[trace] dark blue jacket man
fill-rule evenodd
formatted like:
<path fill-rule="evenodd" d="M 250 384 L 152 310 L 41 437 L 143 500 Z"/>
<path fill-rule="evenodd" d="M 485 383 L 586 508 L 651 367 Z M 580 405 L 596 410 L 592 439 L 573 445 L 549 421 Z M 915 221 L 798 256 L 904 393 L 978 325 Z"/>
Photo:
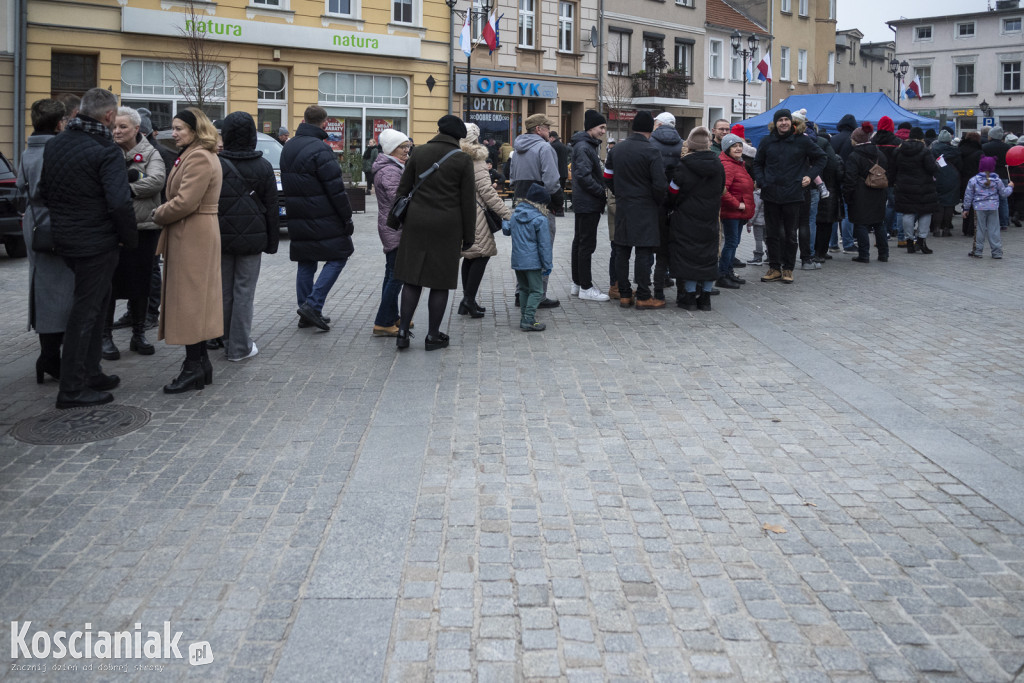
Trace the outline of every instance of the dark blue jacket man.
<path fill-rule="evenodd" d="M 352 213 L 337 159 L 332 149 L 325 144 L 328 136 L 325 131 L 327 112 L 321 107 L 312 104 L 305 111 L 303 121 L 281 153 L 282 190 L 285 196 L 290 242 L 290 259 L 298 263 L 296 286 L 300 327 L 314 326 L 328 332 L 330 320 L 321 314 L 327 296 L 354 250 L 351 236 L 353 232 Z M 320 260 L 326 262 L 314 285 L 313 280 Z"/>
<path fill-rule="evenodd" d="M 578 294 L 580 299 L 594 301 L 606 301 L 610 298 L 598 289 L 592 279 L 592 256 L 596 248 L 598 225 L 606 204 L 606 199 L 602 165 L 598 153 L 599 146 L 606 134 L 607 127 L 605 118 L 596 110 L 586 110 L 584 121 L 584 130 L 576 133 L 572 138 L 572 164 L 573 172 L 572 185 L 575 228 L 571 254 L 572 292 Z"/>

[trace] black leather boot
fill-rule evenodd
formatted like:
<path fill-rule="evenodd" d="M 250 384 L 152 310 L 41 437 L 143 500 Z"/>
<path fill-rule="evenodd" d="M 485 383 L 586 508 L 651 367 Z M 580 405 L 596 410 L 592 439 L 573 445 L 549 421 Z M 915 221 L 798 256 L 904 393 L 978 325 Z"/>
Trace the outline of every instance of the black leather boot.
<path fill-rule="evenodd" d="M 105 329 L 102 334 L 102 338 L 101 357 L 105 360 L 118 360 L 120 357 L 120 351 L 113 342 L 111 329 Z"/>
<path fill-rule="evenodd" d="M 697 296 L 697 309 L 701 311 L 711 311 L 711 304 L 710 300 L 711 294 L 709 291 L 701 291 Z"/>
<path fill-rule="evenodd" d="M 697 296 L 696 292 L 684 292 L 681 298 L 677 299 L 677 305 L 685 310 L 692 311 L 697 310 Z"/>
<path fill-rule="evenodd" d="M 191 390 L 201 390 L 204 386 L 204 369 L 201 361 L 193 361 L 187 360 L 183 363 L 181 372 L 177 378 L 163 388 L 164 393 L 171 394 L 182 393 Z"/>
<path fill-rule="evenodd" d="M 925 238 L 919 238 L 916 243 L 917 249 L 923 254 L 931 254 L 934 252 L 927 245 Z"/>
<path fill-rule="evenodd" d="M 907 254 L 915 254 L 915 240 L 908 238 L 906 241 Z"/>
<path fill-rule="evenodd" d="M 134 320 L 132 325 L 133 333 L 130 342 L 130 350 L 142 355 L 153 355 L 155 352 L 155 347 L 146 339 L 145 332 L 145 319 L 143 315 L 141 318 Z"/>

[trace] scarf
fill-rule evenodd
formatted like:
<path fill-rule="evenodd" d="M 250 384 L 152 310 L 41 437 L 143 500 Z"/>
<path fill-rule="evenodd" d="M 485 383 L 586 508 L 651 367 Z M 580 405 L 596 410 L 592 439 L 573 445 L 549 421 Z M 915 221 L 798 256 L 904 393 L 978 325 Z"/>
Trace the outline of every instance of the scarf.
<path fill-rule="evenodd" d="M 88 117 L 85 117 L 81 115 L 69 121 L 66 127 L 67 130 L 80 130 L 86 133 L 104 138 L 112 142 L 113 138 L 110 130 L 100 122 Z"/>

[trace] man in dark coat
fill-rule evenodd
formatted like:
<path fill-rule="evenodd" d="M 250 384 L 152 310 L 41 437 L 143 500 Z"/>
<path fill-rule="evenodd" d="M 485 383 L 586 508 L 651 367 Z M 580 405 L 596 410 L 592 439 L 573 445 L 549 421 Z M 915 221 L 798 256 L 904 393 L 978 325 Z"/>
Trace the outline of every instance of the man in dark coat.
<path fill-rule="evenodd" d="M 680 162 L 683 141 L 676 128 L 675 116 L 669 112 L 661 112 L 655 119 L 654 128 L 650 140 L 651 145 L 661 154 L 667 180 L 671 181 L 675 168 Z M 665 299 L 664 288 L 673 284 L 668 274 L 670 265 L 669 244 L 669 215 L 667 206 L 663 204 L 660 211 L 659 225 L 660 229 L 660 245 L 655 254 L 654 283 L 654 298 Z"/>
<path fill-rule="evenodd" d="M 894 187 L 895 209 L 903 215 L 903 227 L 908 253 L 932 254 L 932 250 L 928 246 L 926 241 L 931 223 L 931 216 L 939 204 L 934 177 L 937 169 L 936 163 L 924 143 L 922 129 L 913 126 L 907 141 L 903 142 L 894 154 L 892 164 L 888 170 L 890 183 Z"/>
<path fill-rule="evenodd" d="M 660 243 L 659 213 L 668 185 L 660 153 L 648 142 L 654 126 L 654 119 L 648 111 L 639 111 L 632 124 L 633 134 L 616 146 L 614 152 L 609 154 L 605 171 L 605 177 L 616 201 L 616 214 L 614 240 L 616 271 L 621 307 L 628 308 L 634 303 L 629 278 L 629 263 L 632 250 L 636 248 L 634 275 L 637 286 L 636 308 L 663 308 L 666 302 L 652 297 L 650 277 L 654 252 Z"/>
<path fill-rule="evenodd" d="M 826 161 L 826 154 L 807 135 L 795 135 L 791 113 L 788 109 L 779 109 L 775 113 L 767 136 L 759 143 L 753 166 L 754 179 L 761 188 L 766 227 L 765 239 L 770 259 L 770 268 L 761 281 L 766 282 L 781 281 L 788 284 L 793 282 L 793 273 L 798 245 L 798 229 L 805 188 L 809 187 L 813 178 L 822 174 Z"/>
<path fill-rule="evenodd" d="M 889 250 L 884 222 L 888 197 L 887 188 L 871 188 L 866 183 L 869 170 L 876 164 L 885 169 L 888 162 L 871 141 L 872 132 L 870 124 L 866 122 L 861 127 L 853 131 L 850 138 L 852 149 L 845 163 L 845 171 L 842 181 L 842 193 L 847 206 L 849 220 L 853 223 L 858 249 L 858 256 L 851 259 L 856 262 L 870 263 L 870 234 L 874 231 L 879 262 L 888 262 Z"/>
<path fill-rule="evenodd" d="M 569 174 L 569 161 L 571 153 L 570 148 L 561 141 L 557 132 L 551 131 L 549 134 L 549 142 L 556 153 L 557 165 L 559 176 L 559 188 L 552 196 L 549 206 L 549 210 L 553 212 L 556 217 L 564 217 L 564 203 L 565 201 L 564 190 Z"/>
<path fill-rule="evenodd" d="M 464 122 L 456 116 L 447 115 L 438 120 L 438 134 L 426 144 L 416 146 L 406 164 L 395 196 L 407 196 L 422 174 L 438 164 L 413 195 L 401 227 L 392 217 L 387 224 L 393 228 L 402 228 L 393 274 L 395 278 L 403 282 L 399 328 L 396 342 L 399 350 L 409 346 L 409 328 L 423 288 L 430 288 L 428 301 L 429 327 L 425 342 L 427 351 L 448 347 L 448 337 L 440 329 L 450 290 L 457 288 L 461 252 L 470 249 L 475 239 L 477 209 L 475 173 L 472 157 L 460 150 L 460 140 L 468 135 Z"/>
<path fill-rule="evenodd" d="M 989 141 L 982 145 L 984 155 L 995 157 L 996 161 L 996 167 L 995 172 L 1004 182 L 1008 181 L 1006 161 L 1006 154 L 1013 147 L 1004 141 L 1004 131 L 1002 127 L 996 126 L 989 130 L 988 136 Z M 998 211 L 999 224 L 1002 231 L 1008 229 L 1009 223 L 1009 208 L 1008 197 L 1000 196 Z"/>
<path fill-rule="evenodd" d="M 571 268 L 573 287 L 580 299 L 592 301 L 608 301 L 609 297 L 598 289 L 592 279 L 592 256 L 596 248 L 598 225 L 606 204 L 603 170 L 598 151 L 607 129 L 605 118 L 596 110 L 586 110 L 584 121 L 584 130 L 573 135 L 572 160 L 573 173 L 572 184 L 575 229 L 571 255 Z"/>
<path fill-rule="evenodd" d="M 850 138 L 853 131 L 858 128 L 858 123 L 855 117 L 851 114 L 847 114 L 842 117 L 837 125 L 838 132 L 831 137 L 830 143 L 835 151 L 845 162 L 852 150 L 853 146 Z"/>
<path fill-rule="evenodd" d="M 119 384 L 118 376 L 103 374 L 100 366 L 102 329 L 114 271 L 118 263 L 120 245 L 134 249 L 139 240 L 124 156 L 110 134 L 117 115 L 117 98 L 107 89 L 93 88 L 83 95 L 78 116 L 69 122 L 65 131 L 48 142 L 44 150 L 40 194 L 48 209 L 55 249 L 75 274 L 74 297 L 65 332 L 61 362 L 60 387 L 56 402 L 58 409 L 109 403 L 114 397 L 108 392 Z"/>
<path fill-rule="evenodd" d="M 329 320 L 321 314 L 327 296 L 354 250 L 351 236 L 353 232 L 352 213 L 338 162 L 333 151 L 325 144 L 327 113 L 322 107 L 311 105 L 305 110 L 303 123 L 298 126 L 295 135 L 282 150 L 280 163 L 282 187 L 285 197 L 290 243 L 290 259 L 298 263 L 296 286 L 299 316 L 301 321 L 325 331 L 329 330 Z M 313 279 L 321 260 L 324 266 L 314 285 Z"/>
<path fill-rule="evenodd" d="M 939 208 L 932 220 L 933 233 L 937 236 L 952 236 L 952 218 L 955 206 L 959 203 L 963 196 L 960 192 L 961 180 L 961 158 L 959 149 L 951 144 L 952 136 L 948 131 L 942 130 L 929 148 L 938 168 L 936 172 L 936 188 L 939 200 Z"/>

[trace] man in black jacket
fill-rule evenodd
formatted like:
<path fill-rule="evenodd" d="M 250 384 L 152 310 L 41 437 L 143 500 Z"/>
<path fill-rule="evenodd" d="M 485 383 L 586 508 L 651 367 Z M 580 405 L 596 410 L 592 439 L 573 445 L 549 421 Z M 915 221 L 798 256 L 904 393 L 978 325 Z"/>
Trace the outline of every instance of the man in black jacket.
<path fill-rule="evenodd" d="M 578 294 L 579 299 L 593 301 L 608 301 L 609 297 L 598 289 L 592 279 L 592 256 L 596 248 L 598 225 L 606 204 L 603 168 L 597 151 L 607 131 L 606 119 L 596 110 L 586 110 L 584 121 L 584 130 L 573 135 L 572 159 L 573 173 L 572 184 L 575 231 L 571 253 L 572 293 Z"/>
<path fill-rule="evenodd" d="M 811 183 L 813 178 L 822 174 L 826 161 L 826 154 L 807 135 L 795 135 L 790 110 L 780 109 L 775 112 L 769 134 L 759 143 L 753 166 L 754 178 L 762 190 L 766 228 L 765 240 L 771 261 L 769 271 L 761 278 L 763 282 L 781 281 L 788 284 L 792 283 L 798 243 L 797 234 L 804 191 Z"/>
<path fill-rule="evenodd" d="M 565 201 L 564 192 L 565 185 L 568 179 L 569 160 L 571 153 L 569 146 L 562 142 L 557 132 L 551 131 L 549 134 L 549 142 L 556 153 L 557 165 L 559 176 L 559 188 L 552 196 L 549 206 L 549 210 L 553 212 L 556 217 L 564 217 L 564 205 Z"/>
<path fill-rule="evenodd" d="M 304 119 L 287 145 L 283 148 L 281 158 L 282 187 L 285 197 L 290 243 L 290 259 L 298 263 L 296 286 L 300 327 L 313 326 L 328 332 L 330 319 L 323 316 L 322 311 L 327 296 L 354 250 L 351 236 L 353 232 L 352 213 L 338 162 L 333 151 L 325 144 L 327 113 L 322 107 L 311 105 L 305 110 Z M 318 278 L 313 281 L 320 261 L 326 262 Z"/>
<path fill-rule="evenodd" d="M 1004 131 L 1002 127 L 996 126 L 989 130 L 988 136 L 989 141 L 983 144 L 982 148 L 985 155 L 997 158 L 995 171 L 1004 182 L 1008 180 L 1006 161 L 1006 154 L 1013 147 L 1004 141 Z M 998 214 L 1000 229 L 1006 231 L 1010 223 L 1009 216 L 1009 206 L 1008 197 L 1000 196 L 999 201 Z"/>
<path fill-rule="evenodd" d="M 139 240 L 124 157 L 110 134 L 117 114 L 117 98 L 107 89 L 93 88 L 83 95 L 78 116 L 69 122 L 64 132 L 50 140 L 45 147 L 40 189 L 50 213 L 54 245 L 75 275 L 74 299 L 65 331 L 61 362 L 60 388 L 56 403 L 58 409 L 109 403 L 114 399 L 108 391 L 119 384 L 118 376 L 103 374 L 100 366 L 103 319 L 111 289 L 112 277 L 118 262 L 120 244 L 133 249 Z"/>

